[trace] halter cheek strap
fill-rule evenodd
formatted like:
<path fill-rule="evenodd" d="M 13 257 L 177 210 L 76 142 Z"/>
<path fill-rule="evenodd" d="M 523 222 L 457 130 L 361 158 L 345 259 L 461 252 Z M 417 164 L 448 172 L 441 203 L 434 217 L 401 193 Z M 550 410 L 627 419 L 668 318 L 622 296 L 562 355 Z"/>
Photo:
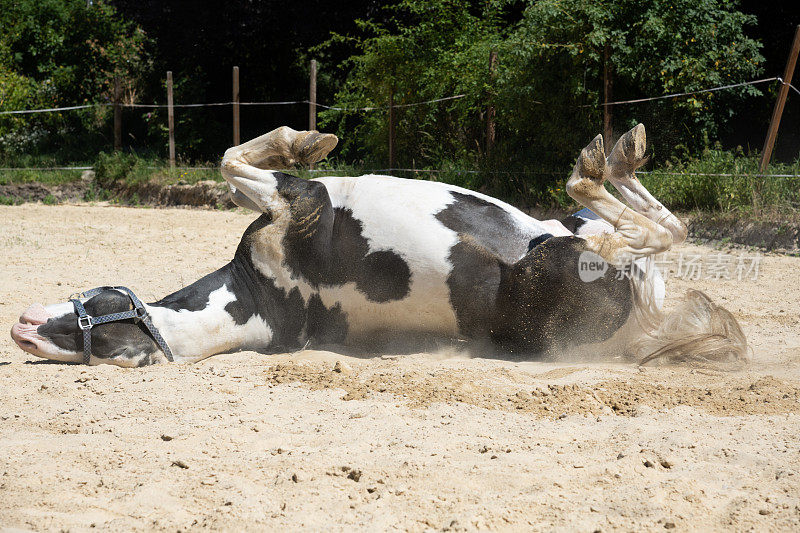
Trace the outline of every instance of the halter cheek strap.
<path fill-rule="evenodd" d="M 93 326 L 105 323 L 132 319 L 139 320 L 143 323 L 170 363 L 174 361 L 173 355 L 168 345 L 153 323 L 143 304 L 129 288 L 121 286 L 103 286 L 75 295 L 69 299 L 73 304 L 77 318 L 78 327 L 82 330 L 83 338 L 83 362 L 88 365 L 91 357 L 91 330 Z M 117 290 L 125 293 L 130 299 L 133 306 L 132 310 L 95 317 L 88 315 L 80 299 L 92 297 L 106 290 Z"/>

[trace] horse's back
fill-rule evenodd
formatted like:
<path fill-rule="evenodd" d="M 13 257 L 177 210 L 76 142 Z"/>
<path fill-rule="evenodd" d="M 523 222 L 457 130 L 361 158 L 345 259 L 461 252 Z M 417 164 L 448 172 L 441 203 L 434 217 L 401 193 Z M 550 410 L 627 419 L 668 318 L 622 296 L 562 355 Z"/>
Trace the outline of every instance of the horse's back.
<path fill-rule="evenodd" d="M 494 254 L 502 261 L 511 263 L 521 258 L 528 250 L 530 242 L 544 235 L 571 235 L 569 231 L 535 219 L 509 204 L 483 194 L 440 182 L 406 179 L 388 176 L 366 175 L 357 177 L 327 177 L 315 179 L 326 186 L 334 207 L 350 211 L 353 217 L 361 222 L 371 247 L 375 249 L 393 248 L 410 258 L 415 257 L 420 260 L 436 258 L 441 266 L 448 266 L 447 257 L 454 246 L 465 240 Z"/>

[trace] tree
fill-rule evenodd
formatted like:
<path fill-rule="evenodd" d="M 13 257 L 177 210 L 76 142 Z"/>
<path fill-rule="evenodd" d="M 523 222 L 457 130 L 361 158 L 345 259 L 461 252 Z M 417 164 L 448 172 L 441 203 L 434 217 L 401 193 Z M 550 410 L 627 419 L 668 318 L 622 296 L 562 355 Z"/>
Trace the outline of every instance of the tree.
<path fill-rule="evenodd" d="M 735 10 L 736 2 L 725 0 L 654 0 L 644 3 L 633 0 L 600 1 L 570 0 L 542 0 L 528 5 L 516 30 L 510 38 L 512 61 L 517 67 L 506 79 L 505 93 L 516 108 L 526 106 L 519 96 L 524 95 L 543 104 L 528 103 L 529 113 L 507 115 L 510 134 L 520 136 L 556 155 L 554 161 L 564 161 L 574 156 L 575 149 L 600 130 L 604 50 L 608 48 L 616 101 L 694 91 L 749 80 L 761 72 L 760 43 L 744 34 L 747 27 L 755 23 L 755 18 Z M 747 86 L 719 93 L 711 92 L 641 104 L 615 106 L 616 123 L 615 134 L 620 134 L 639 122 L 646 122 L 655 145 L 663 148 L 682 146 L 694 151 L 717 136 L 735 110 L 735 105 L 743 96 L 759 94 L 758 88 Z"/>
<path fill-rule="evenodd" d="M 351 38 L 336 34 L 319 48 L 323 52 L 337 46 L 350 46 L 353 53 L 340 67 L 344 72 L 344 81 L 336 95 L 336 106 L 348 108 L 379 107 L 379 111 L 357 112 L 325 111 L 320 116 L 323 125 L 336 126 L 344 141 L 344 151 L 348 157 L 365 160 L 368 164 L 385 165 L 387 158 L 387 107 L 391 94 L 397 107 L 397 149 L 401 165 L 440 165 L 447 161 L 476 161 L 475 156 L 482 152 L 484 129 L 481 120 L 485 105 L 485 96 L 490 88 L 489 57 L 491 51 L 502 45 L 503 31 L 498 9 L 492 4 L 476 5 L 466 0 L 403 0 L 383 15 L 385 22 L 359 20 L 361 37 Z M 452 96 L 464 93 L 464 98 L 428 105 L 404 107 L 408 104 Z"/>
<path fill-rule="evenodd" d="M 105 3 L 88 6 L 84 0 L 0 0 L 0 80 L 0 109 L 10 109 L 69 106 L 113 100 L 114 77 L 122 79 L 126 101 L 133 102 L 150 65 L 145 50 L 147 39 L 142 30 L 120 18 L 113 7 Z M 62 151 L 74 150 L 73 157 L 85 152 L 94 143 L 87 143 L 86 132 L 94 130 L 109 117 L 108 108 L 99 108 L 87 113 L 0 116 L 0 147 L 6 159 L 16 152 L 34 152 L 57 148 Z"/>
<path fill-rule="evenodd" d="M 401 0 L 391 11 L 389 22 L 360 21 L 361 34 L 354 37 L 333 36 L 325 46 L 352 45 L 356 51 L 342 66 L 348 75 L 337 95 L 337 105 L 346 107 L 385 106 L 390 91 L 394 91 L 396 103 L 409 103 L 463 93 L 461 100 L 398 110 L 398 149 L 401 165 L 439 165 L 455 162 L 460 165 L 529 171 L 526 179 L 485 179 L 472 185 L 535 199 L 549 181 L 560 180 L 578 151 L 602 129 L 603 52 L 608 49 L 617 100 L 623 100 L 684 92 L 749 80 L 760 72 L 760 44 L 744 32 L 756 19 L 737 11 L 735 2 L 727 0 L 654 0 L 644 3 L 633 0 L 562 0 L 471 2 L 467 0 Z M 759 93 L 755 87 L 744 87 L 722 93 L 704 93 L 684 98 L 662 100 L 644 105 L 615 107 L 617 135 L 641 120 L 646 123 L 655 146 L 695 149 L 715 138 L 735 111 L 735 105 L 743 96 Z M 349 157 L 374 155 L 385 162 L 386 120 L 385 113 L 344 113 L 332 111 L 322 114 L 328 124 L 337 124 L 341 135 L 357 136 L 357 143 L 351 143 Z M 491 159 L 483 153 L 484 110 L 490 91 L 497 109 L 498 141 Z M 501 58 L 495 79 L 489 75 L 489 50 L 497 49 Z M 659 156 L 675 152 L 667 148 Z M 560 171 L 557 179 L 547 174 Z"/>

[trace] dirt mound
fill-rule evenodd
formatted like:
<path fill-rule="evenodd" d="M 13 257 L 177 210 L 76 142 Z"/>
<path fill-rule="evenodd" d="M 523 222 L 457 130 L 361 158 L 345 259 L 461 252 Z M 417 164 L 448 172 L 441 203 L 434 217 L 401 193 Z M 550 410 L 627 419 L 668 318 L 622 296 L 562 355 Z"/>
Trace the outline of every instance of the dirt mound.
<path fill-rule="evenodd" d="M 189 184 L 164 185 L 150 182 L 124 188 L 119 191 L 123 198 L 131 198 L 135 196 L 140 202 L 160 206 L 183 206 L 225 208 L 232 208 L 236 206 L 230 199 L 229 189 L 226 184 L 209 180 Z"/>
<path fill-rule="evenodd" d="M 123 202 L 131 202 L 157 206 L 181 206 L 223 208 L 229 209 L 237 206 L 230 200 L 229 188 L 223 183 L 208 180 L 190 184 L 179 184 L 167 185 L 151 182 L 121 187 L 107 193 Z M 4 185 L 0 185 L 0 197 L 5 197 L 7 203 L 20 204 L 30 202 L 41 202 L 53 204 L 62 203 L 73 203 L 86 200 L 87 194 L 93 187 L 91 180 L 79 180 L 58 185 L 46 184 L 36 182 Z"/>
<path fill-rule="evenodd" d="M 779 250 L 793 252 L 800 250 L 800 225 L 797 221 L 777 220 L 768 220 L 760 221 L 743 219 L 730 214 L 703 213 L 693 215 L 689 220 L 688 227 L 692 238 L 704 241 L 713 241 L 730 242 L 770 250 Z"/>
<path fill-rule="evenodd" d="M 76 202 L 84 200 L 87 192 L 90 188 L 90 184 L 84 181 L 79 180 L 58 185 L 50 185 L 33 182 L 34 183 L 27 183 L 0 185 L 0 197 L 6 197 L 15 203 L 36 202 L 42 201 L 52 203 Z"/>
<path fill-rule="evenodd" d="M 588 385 L 574 384 L 531 384 L 530 376 L 518 372 L 514 376 L 490 374 L 468 368 L 457 369 L 436 367 L 399 369 L 376 361 L 355 365 L 347 372 L 336 371 L 329 363 L 305 361 L 298 363 L 289 361 L 277 364 L 268 370 L 266 380 L 270 384 L 299 383 L 313 390 L 340 389 L 345 392 L 341 399 L 346 401 L 367 399 L 383 393 L 393 395 L 413 408 L 426 408 L 435 403 L 455 404 L 461 403 L 492 410 L 518 411 L 548 418 L 571 415 L 588 415 L 613 414 L 621 416 L 637 416 L 645 405 L 655 409 L 667 409 L 686 405 L 717 416 L 764 415 L 794 412 L 800 400 L 800 386 L 770 376 L 753 378 L 747 375 L 705 374 L 722 378 L 701 386 L 697 384 L 673 385 L 657 378 L 664 373 L 642 373 L 623 379 L 608 380 Z M 561 377 L 565 372 L 543 374 L 544 379 Z"/>

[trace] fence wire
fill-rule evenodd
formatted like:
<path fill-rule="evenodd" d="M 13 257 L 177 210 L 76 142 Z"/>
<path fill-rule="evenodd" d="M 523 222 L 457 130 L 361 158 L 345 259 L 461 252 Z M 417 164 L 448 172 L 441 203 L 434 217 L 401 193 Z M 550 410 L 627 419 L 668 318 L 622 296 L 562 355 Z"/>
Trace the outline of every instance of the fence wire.
<path fill-rule="evenodd" d="M 173 104 L 172 108 L 200 108 L 234 106 L 277 106 L 312 105 L 322 109 L 345 112 L 361 112 L 384 111 L 390 108 L 407 108 L 457 100 L 467 97 L 466 93 L 404 104 L 355 107 L 333 106 L 306 100 L 239 102 L 181 103 Z M 721 91 L 746 86 L 752 86 L 776 81 L 800 95 L 800 89 L 778 77 L 770 77 L 691 91 L 604 103 L 584 105 L 580 107 L 600 107 L 632 104 L 685 97 L 698 94 Z M 370 173 L 456 174 L 477 175 L 538 176 L 562 176 L 563 172 L 485 170 L 448 168 L 429 169 L 407 168 L 377 168 L 375 169 L 358 169 L 357 172 Z M 79 110 L 100 107 L 108 108 L 118 106 L 122 108 L 167 109 L 170 105 L 155 103 L 121 103 L 101 102 L 99 103 L 47 108 L 0 111 L 0 115 L 21 115 Z M 640 171 L 642 175 L 654 174 L 664 176 L 748 177 L 769 179 L 786 178 L 795 179 L 800 178 L 800 174 L 726 173 L 671 172 L 659 170 L 654 172 Z M 50 167 L 0 167 L 0 172 L 29 171 L 79 171 L 94 170 L 93 166 L 52 166 Z M 342 173 L 336 170 L 315 169 L 305 171 L 315 174 L 326 173 Z M 175 167 L 180 170 L 212 170 L 216 167 Z"/>
<path fill-rule="evenodd" d="M 319 108 L 336 111 L 359 112 L 386 110 L 391 107 L 398 108 L 406 108 L 460 99 L 466 97 L 466 93 L 417 102 L 392 105 L 381 105 L 349 108 L 347 107 L 331 106 L 308 100 L 245 102 L 220 102 L 173 104 L 172 108 L 187 108 L 233 106 L 233 105 L 250 106 L 314 105 Z M 771 77 L 692 91 L 636 99 L 595 104 L 588 104 L 580 107 L 600 107 L 639 103 L 657 100 L 675 98 L 710 92 L 714 92 L 739 87 L 778 81 L 800 94 L 800 90 L 778 77 Z M 50 108 L 18 110 L 0 111 L 0 115 L 44 113 L 77 110 L 98 107 L 112 107 L 160 109 L 171 107 L 167 104 L 113 103 L 103 102 L 99 103 Z"/>
<path fill-rule="evenodd" d="M 389 109 L 389 105 L 381 106 L 355 107 L 353 108 L 330 106 L 308 100 L 297 100 L 296 101 L 226 102 L 172 104 L 172 108 L 188 108 L 230 106 L 236 105 L 245 106 L 269 106 L 296 105 L 300 104 L 307 105 L 311 104 L 323 109 L 339 111 L 368 111 Z M 27 110 L 21 110 L 1 111 L 0 115 L 19 114 L 27 114 L 75 110 L 99 107 L 117 107 L 115 103 L 97 103 L 84 105 Z M 406 104 L 398 104 L 391 107 L 402 108 L 418 106 L 464 98 L 466 94 L 460 94 L 446 97 Z M 159 109 L 169 108 L 169 104 L 155 104 L 121 103 L 117 105 L 122 108 L 136 108 Z"/>

